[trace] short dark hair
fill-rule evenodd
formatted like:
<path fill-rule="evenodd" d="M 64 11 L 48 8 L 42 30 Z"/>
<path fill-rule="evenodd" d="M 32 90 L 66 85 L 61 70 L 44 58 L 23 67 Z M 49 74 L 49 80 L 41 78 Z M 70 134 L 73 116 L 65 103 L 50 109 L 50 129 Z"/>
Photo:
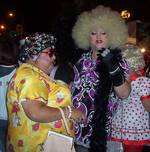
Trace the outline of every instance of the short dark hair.
<path fill-rule="evenodd" d="M 0 37 L 0 64 L 7 65 L 13 65 L 18 63 L 18 58 L 19 50 L 18 45 L 15 39 L 14 39 L 7 35 L 4 35 Z"/>

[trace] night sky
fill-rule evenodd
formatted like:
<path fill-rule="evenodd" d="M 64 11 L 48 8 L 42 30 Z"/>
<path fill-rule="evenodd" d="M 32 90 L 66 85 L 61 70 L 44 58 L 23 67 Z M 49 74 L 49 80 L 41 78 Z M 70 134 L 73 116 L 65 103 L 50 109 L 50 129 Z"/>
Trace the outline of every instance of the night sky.
<path fill-rule="evenodd" d="M 21 37 L 23 38 L 29 34 L 36 32 L 54 32 L 58 39 L 57 41 L 58 45 L 57 46 L 57 50 L 62 57 L 62 61 L 72 60 L 72 62 L 76 62 L 76 60 L 79 56 L 82 53 L 74 47 L 74 43 L 71 37 L 72 26 L 74 25 L 77 16 L 82 12 L 86 10 L 89 10 L 96 7 L 96 6 L 101 4 L 107 6 L 111 7 L 111 8 L 120 12 L 123 10 L 128 10 L 131 14 L 129 21 L 138 20 L 145 22 L 150 22 L 149 12 L 150 8 L 150 0 L 0 0 L 0 23 L 6 23 L 9 29 L 8 31 L 13 31 L 18 23 L 23 25 L 23 31 Z M 16 15 L 15 18 L 11 19 L 7 17 L 7 12 L 10 10 L 14 11 Z M 146 31 L 146 33 L 150 33 L 148 32 Z"/>
<path fill-rule="evenodd" d="M 1 0 L 0 9 L 0 22 L 3 21 L 3 22 L 7 20 L 6 15 L 5 15 L 8 10 L 12 10 L 16 12 L 16 17 L 13 22 L 16 23 L 22 23 L 24 24 L 24 28 L 25 30 L 30 32 L 39 31 L 49 31 L 52 25 L 55 21 L 55 20 L 61 16 L 66 16 L 70 14 L 76 14 L 76 15 L 85 10 L 88 10 L 95 7 L 96 5 L 101 4 L 108 6 L 120 12 L 122 10 L 126 9 L 130 11 L 131 15 L 130 21 L 131 20 L 140 20 L 146 22 L 150 22 L 149 18 L 148 13 L 150 9 L 150 1 L 148 0 L 35 0 L 5 0 Z"/>

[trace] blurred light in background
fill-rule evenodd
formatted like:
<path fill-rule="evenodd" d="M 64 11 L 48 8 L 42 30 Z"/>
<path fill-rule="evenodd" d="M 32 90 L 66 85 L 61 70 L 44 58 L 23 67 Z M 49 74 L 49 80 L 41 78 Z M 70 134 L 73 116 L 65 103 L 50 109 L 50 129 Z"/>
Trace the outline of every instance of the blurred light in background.
<path fill-rule="evenodd" d="M 13 18 L 15 17 L 15 13 L 13 11 L 9 11 L 8 13 L 8 17 Z"/>
<path fill-rule="evenodd" d="M 0 24 L 0 29 L 1 31 L 5 31 L 6 29 L 6 25 L 2 24 Z"/>
<path fill-rule="evenodd" d="M 128 10 L 125 10 L 121 11 L 121 17 L 124 19 L 129 19 L 131 15 L 129 11 Z"/>
<path fill-rule="evenodd" d="M 146 51 L 146 49 L 145 48 L 141 48 L 141 53 L 145 53 Z"/>

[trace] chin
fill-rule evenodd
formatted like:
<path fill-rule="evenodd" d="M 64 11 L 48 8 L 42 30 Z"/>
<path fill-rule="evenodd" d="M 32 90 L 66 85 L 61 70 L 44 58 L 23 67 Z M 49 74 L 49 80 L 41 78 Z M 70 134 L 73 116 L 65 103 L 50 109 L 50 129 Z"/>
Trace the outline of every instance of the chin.
<path fill-rule="evenodd" d="M 107 48 L 104 46 L 98 46 L 97 45 L 96 50 L 99 50 L 103 48 Z"/>
<path fill-rule="evenodd" d="M 105 47 L 97 47 L 96 50 L 97 51 L 102 49 L 103 48 Z"/>

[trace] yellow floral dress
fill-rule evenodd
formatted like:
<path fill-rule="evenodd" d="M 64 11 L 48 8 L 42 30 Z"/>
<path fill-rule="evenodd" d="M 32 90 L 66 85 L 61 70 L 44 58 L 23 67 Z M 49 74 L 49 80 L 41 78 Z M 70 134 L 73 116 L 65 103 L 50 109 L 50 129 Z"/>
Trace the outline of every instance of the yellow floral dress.
<path fill-rule="evenodd" d="M 35 100 L 33 102 L 39 100 L 45 103 L 49 106 L 54 107 L 65 107 L 71 104 L 71 93 L 67 85 L 60 81 L 55 81 L 50 79 L 48 75 L 47 75 L 36 67 L 25 63 L 20 66 L 13 77 L 9 84 L 7 96 L 7 103 L 9 118 L 9 122 L 7 142 L 7 152 L 43 152 L 43 144 L 47 136 L 48 130 L 53 130 L 61 133 L 66 134 L 64 127 L 63 121 L 59 120 L 49 123 L 41 123 L 30 120 L 25 113 L 21 104 L 21 102 L 27 102 L 26 98 L 27 99 Z M 73 126 L 72 122 L 68 121 L 68 124 L 70 128 L 72 137 L 74 135 Z"/>

